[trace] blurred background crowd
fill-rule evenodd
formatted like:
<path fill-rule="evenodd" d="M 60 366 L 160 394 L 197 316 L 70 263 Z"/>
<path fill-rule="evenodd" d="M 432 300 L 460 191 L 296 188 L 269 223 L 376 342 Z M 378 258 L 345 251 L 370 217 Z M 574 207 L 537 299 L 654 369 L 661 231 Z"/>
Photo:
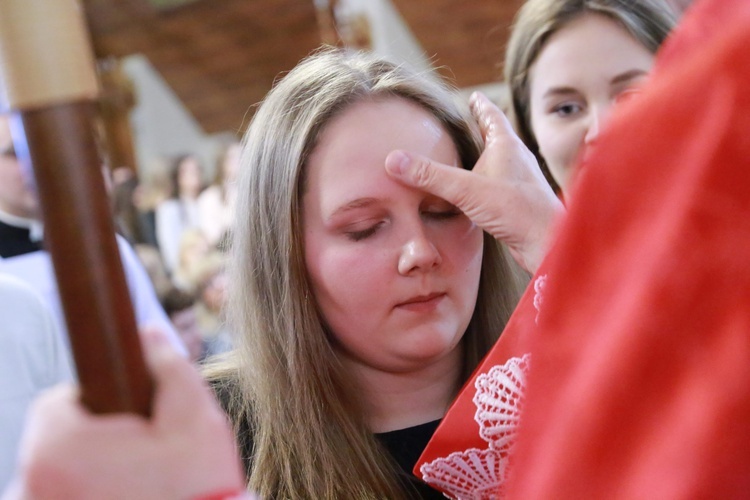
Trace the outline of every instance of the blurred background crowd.
<path fill-rule="evenodd" d="M 208 171 L 197 156 L 187 153 L 164 159 L 164 167 L 148 180 L 141 180 L 128 168 L 115 168 L 112 173 L 112 200 L 118 232 L 131 243 L 152 281 L 158 298 L 194 361 L 200 362 L 210 355 L 225 352 L 232 346 L 222 312 L 226 293 L 225 258 L 230 239 L 230 227 L 236 195 L 236 176 L 238 168 L 240 144 L 232 141 L 222 145 L 213 168 Z"/>

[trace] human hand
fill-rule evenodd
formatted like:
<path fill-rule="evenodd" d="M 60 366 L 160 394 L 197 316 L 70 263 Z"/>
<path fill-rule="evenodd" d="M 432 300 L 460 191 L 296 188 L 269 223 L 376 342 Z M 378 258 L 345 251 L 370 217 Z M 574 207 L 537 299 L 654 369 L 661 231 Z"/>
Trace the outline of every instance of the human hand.
<path fill-rule="evenodd" d="M 44 499 L 175 499 L 214 498 L 214 492 L 243 492 L 244 479 L 235 447 L 233 434 L 224 414 L 200 375 L 190 363 L 174 350 L 167 339 L 157 331 L 144 331 L 144 349 L 146 360 L 155 380 L 155 394 L 153 414 L 150 420 L 132 414 L 92 415 L 81 405 L 76 387 L 70 385 L 57 387 L 40 397 L 33 406 L 21 446 L 20 473 L 15 491 L 9 498 Z"/>
<path fill-rule="evenodd" d="M 552 233 L 552 227 L 558 215 L 564 211 L 562 204 L 551 189 L 538 166 L 536 159 L 515 133 L 506 117 L 486 96 L 477 92 L 471 96 L 471 112 L 477 120 L 486 146 L 473 170 L 469 171 L 437 163 L 428 158 L 403 151 L 392 151 L 385 160 L 385 168 L 389 175 L 403 184 L 429 192 L 455 205 L 480 227 L 507 245 L 512 255 L 521 266 L 533 273 L 538 268 L 546 253 Z"/>

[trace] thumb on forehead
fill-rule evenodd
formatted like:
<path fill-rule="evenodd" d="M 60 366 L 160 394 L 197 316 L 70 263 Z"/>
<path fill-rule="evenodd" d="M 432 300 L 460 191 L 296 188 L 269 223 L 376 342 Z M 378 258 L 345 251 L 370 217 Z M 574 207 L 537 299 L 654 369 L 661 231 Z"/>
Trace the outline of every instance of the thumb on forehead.
<path fill-rule="evenodd" d="M 463 210 L 469 197 L 473 180 L 469 172 L 459 167 L 446 165 L 432 160 L 426 157 L 405 152 L 400 150 L 390 152 L 385 161 L 385 168 L 388 175 L 405 185 L 422 190 L 445 200 Z"/>

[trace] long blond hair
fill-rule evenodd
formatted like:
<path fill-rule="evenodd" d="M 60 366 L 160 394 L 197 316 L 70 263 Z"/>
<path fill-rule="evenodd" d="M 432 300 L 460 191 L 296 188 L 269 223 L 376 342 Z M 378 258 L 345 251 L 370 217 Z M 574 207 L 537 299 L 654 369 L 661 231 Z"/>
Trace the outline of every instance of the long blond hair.
<path fill-rule="evenodd" d="M 232 327 L 237 334 L 235 354 L 222 366 L 212 368 L 213 379 L 232 379 L 236 385 L 228 410 L 237 430 L 246 421 L 252 433 L 253 453 L 248 487 L 269 498 L 401 498 L 409 495 L 396 478 L 394 464 L 367 428 L 351 378 L 344 372 L 324 328 L 312 294 L 304 262 L 301 215 L 305 165 L 323 128 L 339 112 L 353 103 L 378 96 L 397 96 L 415 103 L 434 115 L 452 136 L 464 167 L 471 168 L 481 152 L 481 140 L 465 109 L 455 103 L 453 94 L 441 83 L 374 56 L 356 52 L 324 50 L 308 58 L 277 83 L 258 110 L 243 142 L 237 215 L 231 261 L 230 312 Z M 483 261 L 477 305 L 464 339 L 464 375 L 466 379 L 500 334 L 517 301 L 523 285 L 513 261 L 491 236 L 485 234 Z"/>

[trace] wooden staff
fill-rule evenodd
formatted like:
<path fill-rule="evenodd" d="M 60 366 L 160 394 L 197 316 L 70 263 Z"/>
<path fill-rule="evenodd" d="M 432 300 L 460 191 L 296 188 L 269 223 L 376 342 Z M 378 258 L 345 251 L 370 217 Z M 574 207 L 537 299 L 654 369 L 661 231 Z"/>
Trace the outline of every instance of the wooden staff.
<path fill-rule="evenodd" d="M 94 104 L 98 90 L 90 44 L 80 4 L 75 0 L 0 0 L 0 110 L 10 113 L 11 131 L 18 158 L 24 168 L 33 167 L 45 229 L 45 245 L 51 255 L 81 389 L 82 402 L 94 413 L 132 412 L 147 416 L 150 412 L 152 384 L 143 359 L 133 311 L 115 237 L 115 229 L 105 187 L 94 127 Z"/>

